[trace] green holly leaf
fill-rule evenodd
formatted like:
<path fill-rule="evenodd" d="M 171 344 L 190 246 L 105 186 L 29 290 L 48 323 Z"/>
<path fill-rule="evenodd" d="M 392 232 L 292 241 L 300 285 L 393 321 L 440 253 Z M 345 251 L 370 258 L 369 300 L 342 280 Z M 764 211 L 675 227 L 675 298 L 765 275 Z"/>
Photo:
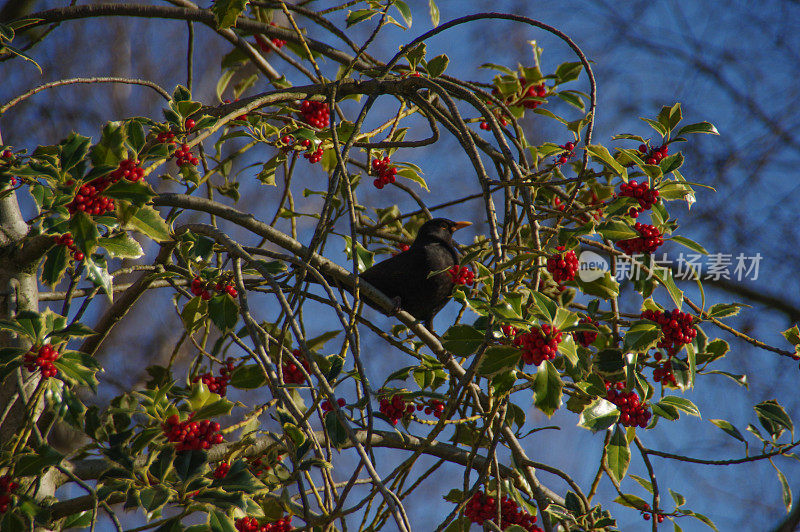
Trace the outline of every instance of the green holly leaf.
<path fill-rule="evenodd" d="M 623 178 L 623 180 L 627 181 L 627 169 L 614 159 L 614 158 L 610 153 L 607 148 L 601 145 L 590 145 L 586 147 L 591 156 L 605 165 L 615 172 L 615 173 Z"/>
<path fill-rule="evenodd" d="M 76 246 L 79 250 L 83 251 L 86 257 L 96 249 L 97 245 L 97 241 L 99 236 L 99 232 L 96 224 L 88 214 L 79 211 L 72 215 L 70 222 L 70 230 Z"/>
<path fill-rule="evenodd" d="M 616 406 L 612 403 L 603 398 L 598 398 L 593 401 L 583 409 L 579 417 L 578 426 L 588 429 L 595 433 L 599 431 L 607 429 L 616 423 L 619 418 L 620 413 Z"/>
<path fill-rule="evenodd" d="M 442 343 L 444 348 L 456 356 L 468 356 L 474 353 L 477 348 L 484 342 L 484 333 L 474 327 L 466 325 L 454 325 L 447 330 L 443 336 Z"/>
<path fill-rule="evenodd" d="M 606 453 L 609 470 L 613 475 L 617 482 L 621 482 L 625 477 L 631 458 L 631 454 L 626 435 L 625 429 L 620 425 L 616 425 L 611 438 L 606 446 Z"/>
<path fill-rule="evenodd" d="M 126 138 L 124 124 L 121 122 L 109 122 L 104 127 L 102 133 L 100 142 L 91 148 L 91 157 L 92 163 L 96 166 L 109 165 L 117 168 L 120 161 L 124 159 L 126 154 L 125 143 Z"/>
<path fill-rule="evenodd" d="M 47 252 L 41 272 L 41 277 L 42 281 L 52 288 L 56 286 L 60 280 L 68 265 L 69 261 L 69 255 L 66 246 L 56 245 Z"/>
<path fill-rule="evenodd" d="M 644 351 L 657 340 L 661 337 L 661 331 L 660 327 L 650 322 L 642 321 L 637 321 L 628 330 L 625 335 L 623 343 L 623 349 L 630 351 Z"/>
<path fill-rule="evenodd" d="M 126 233 L 120 233 L 112 237 L 100 237 L 98 240 L 98 245 L 106 250 L 113 258 L 126 258 L 133 259 L 141 257 L 144 253 L 140 244 Z"/>
<path fill-rule="evenodd" d="M 427 64 L 427 68 L 428 72 L 431 77 L 437 77 L 441 75 L 446 69 L 449 63 L 449 59 L 447 55 L 443 54 L 437 56 L 430 60 Z"/>
<path fill-rule="evenodd" d="M 108 271 L 107 263 L 105 257 L 96 254 L 91 256 L 86 256 L 84 260 L 84 265 L 86 269 L 86 275 L 87 279 L 96 285 L 101 287 L 110 301 L 113 301 L 113 278 Z"/>
<path fill-rule="evenodd" d="M 559 372 L 549 360 L 545 360 L 539 367 L 535 380 L 534 387 L 534 405 L 550 418 L 562 404 L 562 394 L 563 384 Z"/>
<path fill-rule="evenodd" d="M 214 296 L 208 301 L 208 310 L 209 316 L 216 326 L 224 333 L 232 330 L 238 321 L 239 315 L 239 310 L 233 298 L 226 293 Z"/>
<path fill-rule="evenodd" d="M 166 223 L 157 210 L 147 204 L 136 211 L 126 224 L 126 228 L 134 229 L 158 242 L 162 242 L 170 240 L 169 228 Z"/>
<path fill-rule="evenodd" d="M 514 368 L 520 360 L 521 352 L 518 348 L 510 346 L 490 346 L 484 353 L 483 358 L 479 366 L 478 373 L 484 376 L 491 376 Z"/>
<path fill-rule="evenodd" d="M 137 206 L 141 207 L 156 195 L 148 185 L 142 182 L 131 182 L 126 179 L 122 179 L 104 190 L 103 195 L 111 198 L 125 200 Z"/>

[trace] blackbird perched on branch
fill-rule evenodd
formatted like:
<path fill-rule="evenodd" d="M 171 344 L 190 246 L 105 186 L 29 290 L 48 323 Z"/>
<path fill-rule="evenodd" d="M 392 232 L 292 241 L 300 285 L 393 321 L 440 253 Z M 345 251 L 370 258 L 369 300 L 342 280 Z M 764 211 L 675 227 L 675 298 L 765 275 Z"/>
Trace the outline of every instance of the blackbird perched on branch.
<path fill-rule="evenodd" d="M 415 240 L 409 249 L 379 263 L 361 273 L 360 277 L 397 302 L 398 306 L 422 322 L 431 331 L 433 317 L 446 305 L 455 284 L 446 269 L 458 264 L 458 253 L 454 245 L 453 234 L 456 230 L 471 225 L 471 222 L 462 221 L 456 222 L 442 218 L 435 218 L 421 225 Z M 434 275 L 428 276 L 432 272 L 441 272 Z"/>

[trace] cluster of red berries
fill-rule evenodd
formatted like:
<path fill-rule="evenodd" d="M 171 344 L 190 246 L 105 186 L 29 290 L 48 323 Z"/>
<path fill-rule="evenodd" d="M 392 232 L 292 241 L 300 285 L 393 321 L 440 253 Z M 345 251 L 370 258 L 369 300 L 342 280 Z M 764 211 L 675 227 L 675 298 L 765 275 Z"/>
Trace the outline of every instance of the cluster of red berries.
<path fill-rule="evenodd" d="M 535 109 L 540 106 L 543 102 L 537 100 L 534 98 L 544 98 L 547 94 L 547 89 L 543 81 L 533 86 L 524 91 L 521 101 L 522 105 L 527 109 Z M 521 76 L 520 81 L 523 87 L 528 83 L 525 78 Z"/>
<path fill-rule="evenodd" d="M 37 349 L 32 347 L 25 355 L 24 360 L 25 368 L 32 373 L 38 369 L 41 373 L 42 378 L 46 379 L 57 375 L 58 371 L 53 362 L 59 358 L 59 352 L 50 344 L 44 344 Z"/>
<path fill-rule="evenodd" d="M 212 296 L 210 291 L 211 283 L 204 281 L 198 277 L 195 277 L 192 281 L 190 288 L 192 295 L 199 296 L 204 300 L 209 300 Z M 224 292 L 228 294 L 233 298 L 238 297 L 238 292 L 233 285 L 228 282 L 217 282 L 214 286 L 214 290 L 219 293 L 223 293 Z"/>
<path fill-rule="evenodd" d="M 690 314 L 681 312 L 674 308 L 671 312 L 666 310 L 662 312 L 651 310 L 646 310 L 642 312 L 641 317 L 657 323 L 661 326 L 663 338 L 657 343 L 658 347 L 666 349 L 669 355 L 675 354 L 684 344 L 688 344 L 696 337 L 697 333 L 696 329 L 692 326 L 693 318 Z"/>
<path fill-rule="evenodd" d="M 561 154 L 556 156 L 556 164 L 561 165 L 565 164 L 568 160 L 574 157 L 575 142 L 568 142 L 563 145 L 558 146 L 564 150 Z"/>
<path fill-rule="evenodd" d="M 531 86 L 525 89 L 527 82 L 524 76 L 519 80 L 523 89 L 519 92 L 501 99 L 506 106 L 522 105 L 525 109 L 535 109 L 543 103 L 535 98 L 544 98 L 548 92 L 543 82 Z M 502 126 L 506 126 L 508 122 L 507 118 L 499 108 L 492 112 L 497 118 Z M 484 117 L 479 126 L 482 130 L 487 130 L 491 129 Z M 492 95 L 497 98 L 501 98 L 501 94 L 498 88 L 496 87 L 492 89 Z"/>
<path fill-rule="evenodd" d="M 11 498 L 12 494 L 19 486 L 18 482 L 13 481 L 12 477 L 8 475 L 0 476 L 0 514 L 7 512 L 11 504 Z"/>
<path fill-rule="evenodd" d="M 505 336 L 513 339 L 517 334 L 518 333 L 518 329 L 512 325 L 508 324 L 504 324 L 500 326 L 502 332 Z"/>
<path fill-rule="evenodd" d="M 324 153 L 323 147 L 320 144 L 315 151 L 308 151 L 302 156 L 309 161 L 310 165 L 321 161 Z"/>
<path fill-rule="evenodd" d="M 215 290 L 219 293 L 225 292 L 235 299 L 238 295 L 238 292 L 232 284 L 228 282 L 226 283 L 218 282 L 215 286 Z"/>
<path fill-rule="evenodd" d="M 659 191 L 650 188 L 647 180 L 640 183 L 634 181 L 620 184 L 620 191 L 618 195 L 622 197 L 630 197 L 635 199 L 640 203 L 640 208 L 633 207 L 629 210 L 628 215 L 636 219 L 643 211 L 651 209 L 654 204 L 658 202 Z"/>
<path fill-rule="evenodd" d="M 136 182 L 144 177 L 144 169 L 140 167 L 140 161 L 137 159 L 126 159 L 121 161 L 117 169 L 112 172 L 109 177 L 112 182 L 116 182 L 124 177 L 126 179 L 132 182 Z"/>
<path fill-rule="evenodd" d="M 304 122 L 316 128 L 321 129 L 329 126 L 330 122 L 330 113 L 326 102 L 318 101 L 304 100 L 300 106 L 300 113 Z"/>
<path fill-rule="evenodd" d="M 198 158 L 193 155 L 188 145 L 183 143 L 175 152 L 176 162 L 177 166 L 181 167 L 187 165 L 197 166 L 199 162 Z"/>
<path fill-rule="evenodd" d="M 218 465 L 213 472 L 212 475 L 215 479 L 222 479 L 227 475 L 230 470 L 230 465 L 225 461 L 221 461 Z"/>
<path fill-rule="evenodd" d="M 634 228 L 641 236 L 625 240 L 618 241 L 616 244 L 622 251 L 629 255 L 640 253 L 649 254 L 655 252 L 658 247 L 662 245 L 664 241 L 661 232 L 654 226 L 636 222 Z"/>
<path fill-rule="evenodd" d="M 413 404 L 407 403 L 399 394 L 394 396 L 390 399 L 385 397 L 380 399 L 380 412 L 389 418 L 393 425 L 396 425 L 401 418 L 414 412 L 415 408 Z"/>
<path fill-rule="evenodd" d="M 560 283 L 573 280 L 578 270 L 579 266 L 578 258 L 573 250 L 568 251 L 564 253 L 564 246 L 559 246 L 555 249 L 559 252 L 555 253 L 548 258 L 546 263 L 548 272 L 552 274 L 554 281 Z"/>
<path fill-rule="evenodd" d="M 641 512 L 643 520 L 648 521 L 651 519 L 651 513 L 649 504 L 645 503 L 644 506 L 645 510 Z M 655 513 L 656 518 L 658 523 L 662 523 L 665 519 L 665 515 L 661 514 Z"/>
<path fill-rule="evenodd" d="M 211 297 L 211 292 L 206 288 L 210 285 L 196 276 L 192 281 L 190 289 L 193 295 L 199 296 L 204 300 L 209 300 Z"/>
<path fill-rule="evenodd" d="M 616 405 L 621 413 L 618 421 L 624 426 L 629 427 L 638 426 L 642 428 L 646 427 L 652 415 L 652 411 L 648 410 L 646 404 L 640 402 L 640 399 L 636 391 L 624 392 L 625 384 L 621 381 L 613 384 L 607 381 L 605 385 L 607 392 L 606 399 Z"/>
<path fill-rule="evenodd" d="M 554 360 L 558 352 L 558 345 L 562 340 L 562 332 L 557 328 L 546 323 L 539 326 L 534 326 L 530 331 L 517 334 L 514 340 L 514 345 L 523 349 L 522 360 L 527 364 L 533 364 L 538 366 L 545 360 Z"/>
<path fill-rule="evenodd" d="M 311 140 L 305 139 L 296 142 L 293 136 L 288 134 L 281 137 L 280 141 L 282 145 L 282 149 L 286 150 L 298 147 L 306 150 L 303 156 L 312 164 L 321 161 L 324 151 L 322 145 L 318 146 L 315 150 L 311 150 L 312 146 Z"/>
<path fill-rule="evenodd" d="M 164 132 L 159 132 L 156 139 L 158 143 L 162 143 L 175 144 L 175 134 L 171 131 L 166 131 Z"/>
<path fill-rule="evenodd" d="M 256 34 L 255 37 L 256 42 L 261 50 L 266 53 L 272 52 L 272 48 L 268 44 L 265 38 L 261 34 Z M 279 49 L 285 45 L 287 41 L 280 39 L 276 37 L 269 39 L 275 47 Z M 277 27 L 277 24 L 271 21 L 270 25 Z"/>
<path fill-rule="evenodd" d="M 282 369 L 284 381 L 287 384 L 303 385 L 306 381 L 306 374 L 293 362 L 289 361 L 282 365 Z M 307 374 L 311 372 L 309 363 L 303 356 L 300 350 L 294 349 L 292 353 L 296 359 L 300 361 L 302 366 L 306 370 Z"/>
<path fill-rule="evenodd" d="M 73 214 L 78 211 L 81 211 L 91 215 L 100 215 L 114 210 L 115 204 L 114 199 L 99 195 L 107 187 L 108 183 L 103 178 L 99 178 L 81 186 L 74 198 L 67 206 L 69 213 Z"/>
<path fill-rule="evenodd" d="M 231 373 L 235 367 L 235 363 L 233 358 L 228 358 L 225 365 L 220 370 L 220 375 L 216 378 L 211 371 L 203 375 L 195 377 L 191 382 L 196 382 L 200 381 L 207 386 L 210 391 L 224 397 L 226 394 L 228 384 L 231 378 Z"/>
<path fill-rule="evenodd" d="M 2 159 L 8 160 L 13 158 L 13 154 L 11 150 L 7 149 L 3 151 L 1 156 L 0 157 L 2 157 Z"/>
<path fill-rule="evenodd" d="M 584 347 L 587 347 L 593 343 L 596 339 L 598 335 L 598 332 L 586 331 L 576 331 L 572 333 L 574 340 Z M 585 317 L 580 319 L 578 323 L 581 324 L 592 324 L 596 326 L 597 322 L 593 320 L 589 315 Z"/>
<path fill-rule="evenodd" d="M 472 286 L 474 283 L 474 272 L 466 266 L 453 265 L 448 271 L 452 282 L 457 285 L 461 285 Z"/>
<path fill-rule="evenodd" d="M 596 220 L 600 220 L 603 215 L 602 201 L 600 201 L 596 193 L 592 190 L 590 199 L 587 203 L 588 206 L 600 205 L 599 209 L 578 215 L 578 218 L 585 223 L 588 223 L 591 219 L 589 213 Z M 556 196 L 553 201 L 555 208 L 563 212 L 565 209 L 565 205 L 561 202 L 560 198 Z"/>
<path fill-rule="evenodd" d="M 654 381 L 664 384 L 670 384 L 677 387 L 677 381 L 673 372 L 673 368 L 671 358 L 661 363 L 660 362 L 662 355 L 660 352 L 656 352 L 654 356 L 657 364 L 653 372 L 653 377 Z"/>
<path fill-rule="evenodd" d="M 219 433 L 221 427 L 219 423 L 206 420 L 198 422 L 192 420 L 195 412 L 191 412 L 186 421 L 180 421 L 178 414 L 171 415 L 162 425 L 163 431 L 169 442 L 176 443 L 176 451 L 210 449 L 212 445 L 219 444 L 224 441 L 223 435 Z"/>
<path fill-rule="evenodd" d="M 663 145 L 657 148 L 650 149 L 646 144 L 641 144 L 638 149 L 640 153 L 642 153 L 646 164 L 655 165 L 668 155 L 668 145 Z"/>
<path fill-rule="evenodd" d="M 391 165 L 391 159 L 387 156 L 382 159 L 377 158 L 372 161 L 372 169 L 377 177 L 372 184 L 378 189 L 382 189 L 386 185 L 395 182 L 398 170 L 395 166 Z"/>
<path fill-rule="evenodd" d="M 81 186 L 73 199 L 67 206 L 69 213 L 73 214 L 79 210 L 91 215 L 100 215 L 114 210 L 115 206 L 114 200 L 99 194 L 111 184 L 115 183 L 124 178 L 132 182 L 139 181 L 144 175 L 144 170 L 139 167 L 140 161 L 133 159 L 126 159 L 121 161 L 117 169 L 112 172 L 107 176 L 98 177 Z M 68 181 L 66 185 L 71 185 L 74 181 Z"/>
<path fill-rule="evenodd" d="M 323 411 L 324 414 L 333 410 L 333 408 L 331 404 L 328 400 L 326 400 L 321 403 L 321 408 Z M 346 401 L 342 398 L 338 398 L 340 399 L 337 399 L 337 404 L 339 407 L 343 407 L 346 405 Z"/>
<path fill-rule="evenodd" d="M 542 529 L 535 525 L 537 517 L 519 508 L 518 504 L 507 496 L 503 496 L 499 503 L 501 514 L 499 528 L 504 530 L 512 525 L 516 525 L 530 532 L 541 532 Z M 464 514 L 470 521 L 479 525 L 483 525 L 484 521 L 493 521 L 497 518 L 498 510 L 498 503 L 497 499 L 486 494 L 482 491 L 477 491 L 465 506 Z"/>
<path fill-rule="evenodd" d="M 445 405 L 440 401 L 436 400 L 432 400 L 426 404 L 420 404 L 416 406 L 417 411 L 423 411 L 427 415 L 433 414 L 438 420 L 444 411 Z"/>
<path fill-rule="evenodd" d="M 64 233 L 62 236 L 55 237 L 55 241 L 56 245 L 62 245 L 68 248 L 70 254 L 74 260 L 81 261 L 84 259 L 84 254 L 78 250 L 76 246 L 72 237 L 71 233 Z"/>
<path fill-rule="evenodd" d="M 242 532 L 288 532 L 294 529 L 291 524 L 291 516 L 286 516 L 278 520 L 270 523 L 260 524 L 255 517 L 246 517 L 235 520 L 235 527 L 237 531 Z"/>

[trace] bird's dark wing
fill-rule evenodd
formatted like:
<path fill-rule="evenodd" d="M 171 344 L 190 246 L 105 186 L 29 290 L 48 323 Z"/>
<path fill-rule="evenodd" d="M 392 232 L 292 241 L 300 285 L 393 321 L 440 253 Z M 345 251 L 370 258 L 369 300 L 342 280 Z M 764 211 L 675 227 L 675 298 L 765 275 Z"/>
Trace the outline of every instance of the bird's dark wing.
<path fill-rule="evenodd" d="M 423 245 L 415 245 L 406 251 L 375 265 L 361 274 L 362 278 L 391 298 L 400 297 L 400 306 L 416 318 L 428 322 L 447 303 L 453 286 L 452 279 L 445 271 L 429 277 L 430 273 L 446 269 L 455 263 L 450 252 L 446 247 L 434 242 Z"/>
<path fill-rule="evenodd" d="M 421 272 L 424 268 L 423 257 L 409 251 L 405 251 L 378 263 L 363 272 L 359 276 L 391 298 L 403 295 L 404 289 L 413 278 L 415 272 Z"/>

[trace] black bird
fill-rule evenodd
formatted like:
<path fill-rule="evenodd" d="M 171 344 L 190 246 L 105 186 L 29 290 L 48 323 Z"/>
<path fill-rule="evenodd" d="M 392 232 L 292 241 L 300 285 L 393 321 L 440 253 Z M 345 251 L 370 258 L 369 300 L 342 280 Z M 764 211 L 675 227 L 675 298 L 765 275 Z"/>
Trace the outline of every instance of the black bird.
<path fill-rule="evenodd" d="M 442 218 L 435 218 L 421 225 L 415 240 L 409 249 L 379 263 L 361 273 L 360 277 L 397 302 L 399 307 L 408 312 L 417 319 L 423 321 L 426 327 L 431 331 L 433 317 L 445 306 L 451 294 L 454 284 L 450 275 L 446 270 L 459 262 L 458 253 L 454 246 L 453 234 L 456 230 L 471 225 L 471 222 L 456 222 Z M 430 272 L 441 272 L 429 277 Z"/>

